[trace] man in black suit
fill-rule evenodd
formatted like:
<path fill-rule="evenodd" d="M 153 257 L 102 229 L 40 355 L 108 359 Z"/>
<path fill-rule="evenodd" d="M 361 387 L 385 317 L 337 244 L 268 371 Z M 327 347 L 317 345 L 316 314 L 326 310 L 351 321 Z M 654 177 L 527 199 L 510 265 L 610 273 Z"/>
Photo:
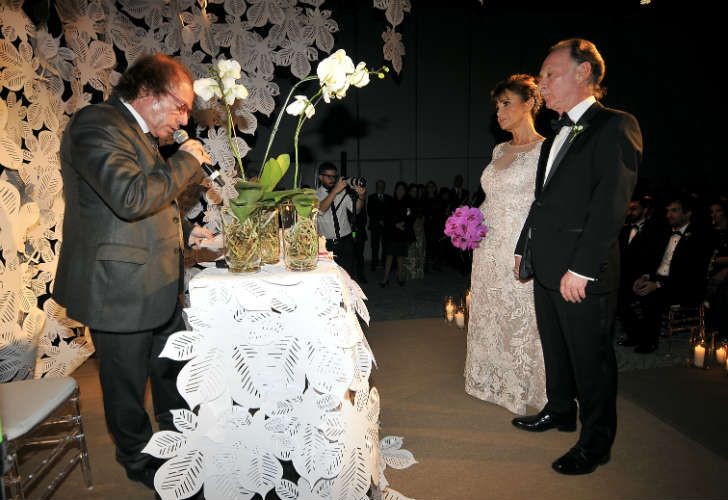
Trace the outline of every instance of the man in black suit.
<path fill-rule="evenodd" d="M 457 208 L 464 205 L 468 205 L 470 200 L 470 194 L 468 190 L 463 187 L 464 179 L 461 174 L 457 174 L 453 180 L 453 186 L 450 192 L 450 204 L 449 208 L 451 212 Z"/>
<path fill-rule="evenodd" d="M 376 192 L 368 197 L 366 211 L 369 221 L 369 229 L 371 237 L 371 270 L 374 271 L 383 261 L 382 251 L 385 245 L 384 238 L 386 237 L 385 226 L 385 222 L 391 209 L 392 203 L 392 197 L 384 192 L 386 187 L 385 181 L 380 179 L 376 183 Z"/>
<path fill-rule="evenodd" d="M 186 124 L 194 98 L 192 75 L 181 63 L 165 55 L 157 54 L 140 58 L 123 73 L 109 101 L 84 107 L 72 117 L 64 133 L 60 152 L 65 204 L 63 231 L 64 236 L 53 293 L 55 299 L 67 308 L 69 317 L 88 325 L 96 349 L 106 420 L 116 445 L 116 458 L 125 468 L 128 477 L 153 489 L 155 464 L 151 456 L 141 451 L 152 436 L 152 427 L 144 405 L 145 389 L 150 378 L 155 414 L 162 430 L 175 430 L 169 410 L 187 407 L 176 389 L 176 377 L 181 363 L 158 358 L 170 334 L 185 329 L 179 297 L 183 290 L 182 243 L 196 246 L 211 234 L 205 229 L 188 227 L 184 234 L 176 199 L 189 184 L 201 181 L 204 174 L 199 164 L 211 161 L 201 143 L 194 140 L 187 141 L 165 161 L 157 147 L 157 139 L 171 140 L 172 132 Z"/>
<path fill-rule="evenodd" d="M 554 428 L 570 432 L 576 429 L 577 401 L 582 426 L 578 442 L 551 466 L 562 474 L 586 474 L 608 461 L 616 430 L 616 401 L 617 369 L 612 340 L 612 325 L 615 314 L 619 272 L 619 251 L 617 239 L 635 183 L 642 150 L 641 132 L 635 118 L 629 114 L 604 107 L 595 100 L 603 93 L 600 85 L 605 71 L 604 61 L 593 43 L 579 38 L 560 42 L 552 47 L 541 68 L 539 86 L 547 106 L 562 116 L 555 125 L 557 135 L 543 143 L 537 172 L 535 198 L 516 247 L 516 270 L 521 278 L 535 276 L 534 291 L 537 321 L 543 349 L 546 372 L 547 405 L 537 415 L 513 419 L 514 426 L 529 431 L 542 431 Z"/>
<path fill-rule="evenodd" d="M 636 335 L 640 318 L 639 309 L 635 303 L 635 296 L 632 290 L 633 283 L 644 273 L 645 268 L 652 269 L 656 267 L 662 250 L 660 243 L 662 231 L 652 219 L 648 218 L 649 210 L 652 205 L 652 200 L 645 196 L 632 198 L 628 206 L 625 224 L 620 232 L 619 238 L 620 254 L 620 282 L 618 298 L 618 316 L 626 335 L 616 343 L 622 346 L 636 346 L 640 343 Z"/>
<path fill-rule="evenodd" d="M 671 305 L 696 306 L 702 301 L 706 287 L 708 265 L 713 249 L 707 236 L 701 232 L 691 224 L 692 210 L 688 199 L 676 198 L 667 205 L 666 215 L 670 230 L 662 234 L 659 239 L 657 259 L 645 262 L 644 274 L 635 280 L 632 285 L 633 297 L 632 306 L 639 309 L 638 319 L 628 332 L 629 337 L 637 340 L 636 353 L 651 353 L 657 348 L 663 311 Z"/>

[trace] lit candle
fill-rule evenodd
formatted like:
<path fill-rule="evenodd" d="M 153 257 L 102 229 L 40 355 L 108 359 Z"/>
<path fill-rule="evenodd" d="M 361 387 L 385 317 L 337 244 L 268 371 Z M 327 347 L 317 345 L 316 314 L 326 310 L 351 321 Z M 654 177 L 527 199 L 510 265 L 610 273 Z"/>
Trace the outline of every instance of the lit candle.
<path fill-rule="evenodd" d="M 455 321 L 458 328 L 463 329 L 465 326 L 465 317 L 463 311 L 459 311 L 455 313 Z"/>
<path fill-rule="evenodd" d="M 455 312 L 455 305 L 451 303 L 447 303 L 449 304 L 446 304 L 446 317 L 448 322 L 452 322 L 454 318 Z"/>
<path fill-rule="evenodd" d="M 693 365 L 696 367 L 701 368 L 704 366 L 705 354 L 705 346 L 701 344 L 696 344 L 694 351 L 694 356 Z"/>
<path fill-rule="evenodd" d="M 726 345 L 725 347 L 724 345 L 716 349 L 716 359 L 718 363 L 718 364 L 722 364 L 726 362 L 726 358 L 727 354 Z"/>

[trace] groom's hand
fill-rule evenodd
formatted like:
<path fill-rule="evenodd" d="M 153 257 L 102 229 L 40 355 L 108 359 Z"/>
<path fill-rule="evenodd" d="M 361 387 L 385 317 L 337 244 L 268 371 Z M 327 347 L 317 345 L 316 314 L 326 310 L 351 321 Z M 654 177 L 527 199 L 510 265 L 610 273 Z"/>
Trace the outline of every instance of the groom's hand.
<path fill-rule="evenodd" d="M 578 303 L 582 301 L 586 296 L 585 290 L 588 283 L 588 279 L 577 276 L 568 270 L 562 277 L 560 284 L 560 292 L 562 296 L 567 302 Z"/>
<path fill-rule="evenodd" d="M 515 255 L 514 258 L 515 258 L 515 262 L 513 270 L 514 276 L 516 280 L 520 280 L 520 276 L 519 272 L 522 256 L 518 255 Z"/>

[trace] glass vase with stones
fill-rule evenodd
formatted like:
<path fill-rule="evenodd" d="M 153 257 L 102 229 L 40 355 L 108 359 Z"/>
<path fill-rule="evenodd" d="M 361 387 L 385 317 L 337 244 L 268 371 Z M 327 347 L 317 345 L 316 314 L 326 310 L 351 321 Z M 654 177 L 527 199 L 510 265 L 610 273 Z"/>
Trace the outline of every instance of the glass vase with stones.
<path fill-rule="evenodd" d="M 316 221 L 318 213 L 318 201 L 314 195 L 309 194 L 295 197 L 281 206 L 281 222 L 283 230 L 283 245 L 284 261 L 287 268 L 292 271 L 308 271 L 316 268 L 318 256 L 318 235 Z"/>
<path fill-rule="evenodd" d="M 259 231 L 259 212 L 257 208 L 246 213 L 244 217 L 240 217 L 240 213 L 236 214 L 230 207 L 223 207 L 221 211 L 223 234 L 224 257 L 230 273 L 243 273 L 254 272 L 260 269 L 261 261 Z"/>
<path fill-rule="evenodd" d="M 260 243 L 260 251 L 262 264 L 276 264 L 280 261 L 279 217 L 279 209 L 274 205 L 263 206 L 259 210 L 259 219 L 258 232 Z"/>

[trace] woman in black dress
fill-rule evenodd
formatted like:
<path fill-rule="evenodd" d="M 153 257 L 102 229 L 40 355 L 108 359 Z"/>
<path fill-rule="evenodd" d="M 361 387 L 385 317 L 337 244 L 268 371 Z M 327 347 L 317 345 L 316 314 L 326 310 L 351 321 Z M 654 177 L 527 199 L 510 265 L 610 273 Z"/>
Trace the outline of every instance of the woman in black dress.
<path fill-rule="evenodd" d="M 407 193 L 407 184 L 399 180 L 395 186 L 391 212 L 387 216 L 385 223 L 385 231 L 387 235 L 384 248 L 385 262 L 383 280 L 379 283 L 381 287 L 387 286 L 395 256 L 397 260 L 397 280 L 400 285 L 404 285 L 404 277 L 403 273 L 404 259 L 407 255 L 409 243 L 414 240 L 413 223 L 415 217 Z"/>

